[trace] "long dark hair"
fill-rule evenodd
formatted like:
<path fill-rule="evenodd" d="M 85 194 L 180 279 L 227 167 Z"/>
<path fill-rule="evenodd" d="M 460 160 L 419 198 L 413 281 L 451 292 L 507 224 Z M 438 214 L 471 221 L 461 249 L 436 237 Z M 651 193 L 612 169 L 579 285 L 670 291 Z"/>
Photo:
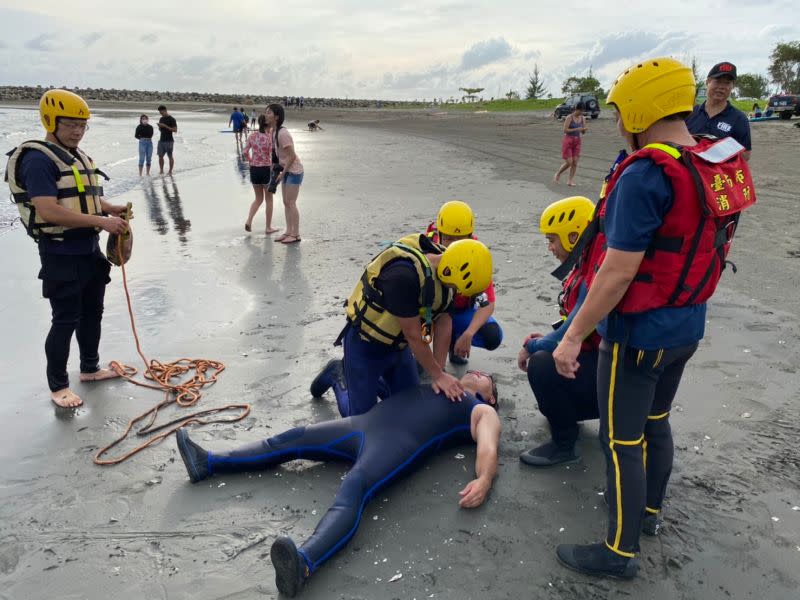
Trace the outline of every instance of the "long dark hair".
<path fill-rule="evenodd" d="M 277 119 L 276 131 L 283 125 L 285 117 L 285 113 L 284 108 L 279 104 L 276 103 L 268 105 L 267 109 L 273 112 Z"/>
<path fill-rule="evenodd" d="M 266 117 L 264 114 L 260 114 L 257 119 L 258 127 L 260 133 L 266 133 L 267 128 L 268 126 L 266 121 Z"/>

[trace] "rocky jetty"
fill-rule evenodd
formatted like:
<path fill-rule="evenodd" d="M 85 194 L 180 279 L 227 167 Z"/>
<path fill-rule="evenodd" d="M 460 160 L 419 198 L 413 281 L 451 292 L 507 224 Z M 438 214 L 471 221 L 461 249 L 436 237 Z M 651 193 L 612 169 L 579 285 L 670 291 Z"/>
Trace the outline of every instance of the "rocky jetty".
<path fill-rule="evenodd" d="M 280 103 L 287 106 L 299 106 L 299 97 L 244 94 L 216 94 L 196 92 L 172 92 L 91 88 L 66 88 L 84 97 L 87 101 L 106 102 L 182 104 L 212 105 L 217 104 L 236 106 L 265 106 L 271 103 Z M 322 98 L 304 98 L 303 103 L 306 108 L 363 108 L 412 107 L 420 104 L 414 102 L 359 99 Z M 0 86 L 0 102 L 37 102 L 47 88 L 43 86 Z"/>

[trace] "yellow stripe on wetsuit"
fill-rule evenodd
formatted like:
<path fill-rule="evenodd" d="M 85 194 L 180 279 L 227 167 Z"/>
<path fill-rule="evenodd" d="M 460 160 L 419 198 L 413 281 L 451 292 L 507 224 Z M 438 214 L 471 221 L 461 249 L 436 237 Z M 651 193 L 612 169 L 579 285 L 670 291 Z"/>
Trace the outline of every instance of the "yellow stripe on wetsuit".
<path fill-rule="evenodd" d="M 619 343 L 614 343 L 612 354 L 612 361 L 609 388 L 608 413 L 609 445 L 615 472 L 616 509 L 617 513 L 616 526 L 616 532 L 613 545 L 606 542 L 607 547 L 614 552 L 622 556 L 630 558 L 635 557 L 634 553 L 625 552 L 619 549 L 622 531 L 622 515 L 621 480 L 619 462 L 615 447 L 616 444 L 628 446 L 632 446 L 640 444 L 643 440 L 643 436 L 635 441 L 620 441 L 614 439 L 614 422 L 613 418 L 614 412 L 613 408 L 616 383 L 616 375 L 619 357 Z"/>

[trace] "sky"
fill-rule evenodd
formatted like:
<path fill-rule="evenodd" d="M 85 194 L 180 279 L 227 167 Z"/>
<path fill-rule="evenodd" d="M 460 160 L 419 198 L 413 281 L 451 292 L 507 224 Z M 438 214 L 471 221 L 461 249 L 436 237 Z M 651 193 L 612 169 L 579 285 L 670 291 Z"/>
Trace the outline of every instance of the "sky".
<path fill-rule="evenodd" d="M 0 85 L 34 85 L 325 97 L 371 98 L 404 100 L 461 97 L 460 87 L 483 87 L 482 97 L 500 97 L 513 90 L 524 95 L 529 75 L 536 65 L 549 92 L 558 97 L 563 79 L 593 72 L 605 89 L 625 67 L 646 57 L 671 56 L 689 62 L 695 57 L 703 76 L 714 63 L 726 60 L 736 63 L 739 73 L 766 74 L 770 53 L 777 42 L 800 40 L 800 24 L 795 3 L 782 0 L 731 0 L 650 2 L 530 0 L 440 0 L 387 2 L 383 0 L 295 0 L 272 5 L 262 0 L 211 1 L 95 0 L 37 0 L 30 2 L 0 0 Z"/>

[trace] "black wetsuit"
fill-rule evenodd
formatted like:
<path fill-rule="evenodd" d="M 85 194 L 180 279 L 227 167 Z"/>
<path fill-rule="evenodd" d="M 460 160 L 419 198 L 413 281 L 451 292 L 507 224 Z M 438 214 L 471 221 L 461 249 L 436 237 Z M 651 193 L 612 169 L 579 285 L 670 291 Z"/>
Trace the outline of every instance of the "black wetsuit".
<path fill-rule="evenodd" d="M 354 463 L 343 482 L 332 506 L 322 518 L 312 535 L 299 549 L 311 572 L 344 546 L 356 532 L 365 506 L 378 490 L 445 446 L 473 442 L 471 434 L 471 414 L 474 407 L 482 402 L 469 393 L 462 402 L 450 402 L 445 396 L 434 393 L 429 385 L 421 385 L 400 392 L 381 402 L 364 414 L 292 429 L 266 440 L 247 445 L 226 453 L 208 453 L 208 466 L 210 473 L 228 473 L 261 470 L 296 459 L 349 461 Z"/>

